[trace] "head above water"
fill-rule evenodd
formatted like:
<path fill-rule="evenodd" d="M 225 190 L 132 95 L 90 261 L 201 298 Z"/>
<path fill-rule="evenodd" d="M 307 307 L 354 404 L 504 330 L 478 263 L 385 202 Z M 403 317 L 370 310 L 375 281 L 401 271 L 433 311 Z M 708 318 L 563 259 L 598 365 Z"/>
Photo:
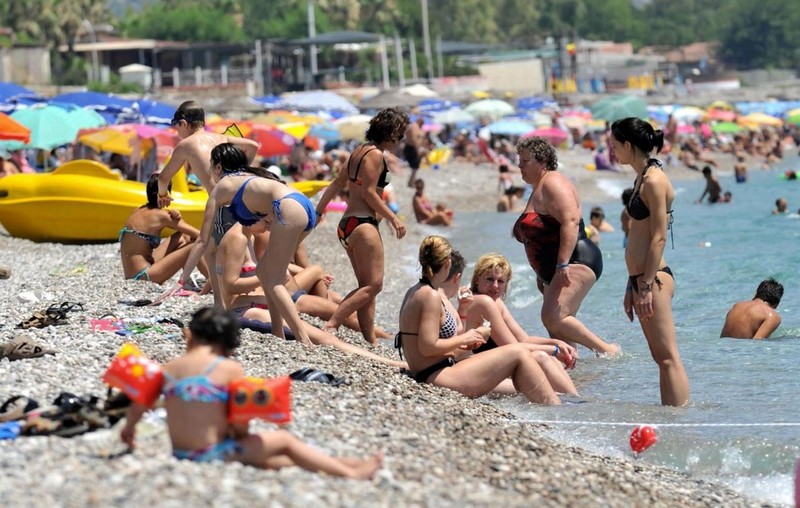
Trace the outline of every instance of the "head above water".
<path fill-rule="evenodd" d="M 504 299 L 505 293 L 512 276 L 512 271 L 511 266 L 507 259 L 503 255 L 494 253 L 485 255 L 479 258 L 474 267 L 470 290 L 474 293 L 479 295 L 478 286 L 480 279 L 485 277 L 490 274 L 499 273 L 505 280 L 506 285 L 502 296 Z"/>
<path fill-rule="evenodd" d="M 395 142 L 402 139 L 409 124 L 409 117 L 405 112 L 396 107 L 382 109 L 370 120 L 368 129 L 365 136 L 366 140 L 373 143 L 378 144 L 386 142 Z"/>
<path fill-rule="evenodd" d="M 240 344 L 240 327 L 237 319 L 231 312 L 212 307 L 202 307 L 193 314 L 189 326 L 193 343 L 220 347 L 228 355 L 233 353 Z"/>
<path fill-rule="evenodd" d="M 756 292 L 755 297 L 764 301 L 772 307 L 777 308 L 782 298 L 784 290 L 783 286 L 773 278 L 770 277 L 762 281 L 759 285 Z"/>
<path fill-rule="evenodd" d="M 663 147 L 664 141 L 664 135 L 662 130 L 653 128 L 651 124 L 645 121 L 635 117 L 629 117 L 612 122 L 611 131 L 614 138 L 621 144 L 629 143 L 635 148 L 646 154 L 650 154 L 655 150 L 658 154 Z"/>
<path fill-rule="evenodd" d="M 146 187 L 147 203 L 148 208 L 158 208 L 158 203 L 157 205 L 159 189 L 158 188 L 158 181 L 159 173 L 155 173 L 149 177 Z M 170 181 L 168 185 L 168 192 L 171 192 L 172 188 L 172 182 Z"/>
<path fill-rule="evenodd" d="M 520 155 L 526 154 L 544 166 L 548 170 L 556 171 L 558 167 L 558 160 L 556 150 L 551 143 L 542 137 L 534 136 L 535 137 L 526 138 L 519 141 L 516 146 L 517 153 Z"/>
<path fill-rule="evenodd" d="M 450 260 L 453 249 L 448 240 L 443 237 L 435 235 L 431 235 L 423 239 L 420 245 L 419 252 L 419 260 L 422 270 L 422 276 L 430 280 L 438 272 L 442 269 L 448 260 Z"/>
<path fill-rule="evenodd" d="M 191 128 L 197 128 L 205 126 L 205 116 L 204 109 L 195 101 L 190 100 L 182 103 L 176 110 L 171 121 L 171 125 L 175 127 L 183 121 Z"/>

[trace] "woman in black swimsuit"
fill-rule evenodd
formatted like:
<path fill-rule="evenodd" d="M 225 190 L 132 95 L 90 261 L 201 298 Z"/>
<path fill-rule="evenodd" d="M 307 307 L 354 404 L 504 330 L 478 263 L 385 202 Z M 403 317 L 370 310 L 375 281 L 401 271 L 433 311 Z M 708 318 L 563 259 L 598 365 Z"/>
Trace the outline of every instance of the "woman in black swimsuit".
<path fill-rule="evenodd" d="M 513 227 L 513 236 L 523 244 L 530 264 L 537 276 L 537 283 L 543 295 L 541 314 L 542 321 L 550 336 L 569 343 L 578 343 L 600 354 L 614 355 L 619 349 L 618 345 L 606 343 L 577 319 L 576 315 L 582 302 L 602 272 L 602 256 L 597 246 L 586 237 L 581 216 L 581 204 L 576 189 L 570 180 L 556 170 L 558 166 L 556 150 L 547 140 L 540 137 L 531 137 L 518 142 L 519 165 L 523 180 L 533 186 L 534 190 L 524 211 Z"/>
<path fill-rule="evenodd" d="M 355 149 L 335 180 L 328 187 L 316 206 L 317 215 L 321 216 L 328 203 L 344 186 L 349 184 L 349 202 L 337 229 L 340 242 L 347 252 L 359 286 L 347 295 L 333 316 L 325 325 L 326 330 L 336 331 L 346 317 L 356 312 L 363 335 L 370 344 L 377 344 L 377 339 L 374 330 L 375 300 L 383 285 L 384 267 L 383 245 L 378 226 L 378 216 L 387 218 L 399 239 L 407 233 L 404 224 L 383 200 L 381 196 L 383 189 L 391 179 L 384 156 L 385 149 L 391 151 L 403 137 L 409 121 L 408 116 L 397 108 L 387 108 L 379 112 L 370 122 L 370 126 L 366 133 L 366 142 Z"/>
<path fill-rule="evenodd" d="M 423 277 L 407 291 L 401 306 L 396 347 L 404 352 L 411 372 L 415 380 L 445 387 L 471 397 L 480 397 L 490 392 L 504 380 L 510 377 L 518 391 L 523 393 L 532 403 L 559 404 L 559 400 L 541 368 L 525 344 L 512 344 L 499 347 L 465 359 L 455 363 L 454 356 L 461 351 L 474 349 L 484 343 L 489 332 L 488 328 L 470 329 L 457 336 L 457 318 L 448 311 L 444 302 L 445 296 L 439 289 L 450 273 L 452 248 L 445 238 L 438 236 L 428 236 L 421 242 L 419 256 Z"/>
<path fill-rule="evenodd" d="M 625 256 L 629 277 L 624 299 L 624 311 L 632 322 L 634 310 L 638 317 L 652 355 L 659 367 L 660 377 L 661 399 L 662 405 L 681 406 L 689 402 L 689 382 L 679 355 L 671 304 L 674 293 L 674 277 L 662 256 L 672 218 L 671 206 L 674 198 L 674 191 L 658 160 L 650 157 L 654 149 L 658 153 L 663 145 L 663 132 L 655 129 L 647 122 L 632 117 L 616 121 L 612 126 L 612 141 L 620 163 L 632 166 L 637 174 L 631 197 L 626 206 L 631 222 Z"/>

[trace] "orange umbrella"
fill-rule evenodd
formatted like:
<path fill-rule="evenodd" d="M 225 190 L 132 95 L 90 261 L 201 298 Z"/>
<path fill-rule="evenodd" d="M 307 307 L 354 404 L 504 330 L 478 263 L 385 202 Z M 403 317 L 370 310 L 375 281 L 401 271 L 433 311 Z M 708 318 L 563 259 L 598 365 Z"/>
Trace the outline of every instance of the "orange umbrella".
<path fill-rule="evenodd" d="M 253 124 L 248 137 L 260 143 L 257 154 L 262 157 L 273 157 L 279 155 L 286 155 L 290 154 L 292 149 L 297 142 L 295 138 L 288 134 L 273 126 Z"/>
<path fill-rule="evenodd" d="M 26 144 L 30 142 L 30 129 L 29 129 L 4 113 L 0 113 L 0 139 L 5 140 L 12 140 L 19 141 Z"/>

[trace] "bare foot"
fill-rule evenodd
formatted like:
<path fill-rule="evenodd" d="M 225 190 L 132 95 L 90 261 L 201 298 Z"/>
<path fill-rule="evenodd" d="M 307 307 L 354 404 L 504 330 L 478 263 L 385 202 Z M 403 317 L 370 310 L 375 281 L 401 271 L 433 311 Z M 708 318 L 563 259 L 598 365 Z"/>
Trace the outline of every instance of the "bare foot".
<path fill-rule="evenodd" d="M 384 458 L 383 452 L 379 452 L 372 458 L 364 460 L 359 460 L 358 463 L 350 464 L 353 469 L 351 478 L 365 480 L 372 479 L 383 464 Z"/>
<path fill-rule="evenodd" d="M 621 346 L 617 344 L 610 344 L 606 350 L 602 351 L 596 352 L 598 356 L 609 358 L 613 358 L 619 353 L 621 352 Z"/>

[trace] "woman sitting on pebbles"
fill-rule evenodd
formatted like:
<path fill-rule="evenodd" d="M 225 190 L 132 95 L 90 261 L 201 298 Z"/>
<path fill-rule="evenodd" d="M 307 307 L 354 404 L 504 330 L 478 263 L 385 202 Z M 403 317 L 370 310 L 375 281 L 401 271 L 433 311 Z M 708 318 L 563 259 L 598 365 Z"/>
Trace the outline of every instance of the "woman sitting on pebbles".
<path fill-rule="evenodd" d="M 564 367 L 573 368 L 578 357 L 576 349 L 561 340 L 528 335 L 513 317 L 503 301 L 511 279 L 512 272 L 510 264 L 504 256 L 497 254 L 491 254 L 480 257 L 475 266 L 470 288 L 463 287 L 459 292 L 459 307 L 458 312 L 466 327 L 477 327 L 486 322 L 490 323 L 491 335 L 485 343 L 472 351 L 475 354 L 491 350 L 503 345 L 522 343 L 528 347 L 546 375 L 549 382 L 558 393 L 577 394 L 577 390 Z"/>
<path fill-rule="evenodd" d="M 255 275 L 255 268 L 249 256 L 248 247 L 249 236 L 265 226 L 261 222 L 249 227 L 235 224 L 225 234 L 218 248 L 216 258 L 222 302 L 225 308 L 231 310 L 237 317 L 241 326 L 263 333 L 274 334 L 266 299 L 259 282 Z M 349 343 L 302 320 L 301 325 L 313 344 L 329 345 L 348 353 L 360 355 L 369 359 L 397 367 L 406 367 L 405 363 L 388 359 Z M 323 319 L 329 319 L 338 306 L 329 300 L 302 292 L 295 292 L 293 297 L 298 311 Z M 352 315 L 345 321 L 345 325 L 359 332 L 357 320 Z M 379 336 L 388 338 L 389 334 L 378 328 Z M 295 338 L 291 332 L 284 329 L 284 337 Z"/>
<path fill-rule="evenodd" d="M 438 236 L 428 236 L 420 243 L 419 258 L 423 275 L 419 282 L 410 288 L 405 296 L 401 307 L 396 346 L 406 355 L 410 370 L 415 380 L 448 388 L 470 397 L 480 397 L 490 392 L 504 380 L 510 376 L 516 389 L 532 402 L 546 404 L 561 404 L 541 368 L 525 344 L 509 344 L 473 356 L 456 363 L 453 357 L 465 350 L 472 350 L 484 344 L 490 332 L 488 327 L 472 328 L 457 336 L 457 316 L 453 316 L 447 309 L 444 301 L 446 297 L 439 289 L 449 277 L 452 247 L 445 238 Z"/>
<path fill-rule="evenodd" d="M 181 268 L 188 258 L 193 243 L 199 234 L 198 230 L 183 220 L 179 211 L 171 209 L 160 209 L 157 205 L 158 188 L 157 184 L 158 174 L 149 179 L 146 188 L 147 204 L 134 210 L 119 233 L 120 253 L 125 279 L 153 281 L 159 285 L 170 279 Z M 166 227 L 176 231 L 166 242 L 162 242 L 161 233 Z M 200 263 L 200 270 L 207 276 L 205 263 Z"/>
<path fill-rule="evenodd" d="M 228 384 L 245 376 L 242 365 L 230 358 L 240 343 L 239 326 L 234 316 L 223 310 L 206 307 L 195 312 L 187 331 L 187 351 L 183 356 L 166 364 L 163 368 L 165 381 L 163 387 L 169 433 L 175 457 L 199 462 L 234 461 L 266 469 L 275 469 L 295 465 L 311 471 L 321 471 L 331 475 L 356 479 L 371 479 L 382 465 L 383 457 L 380 453 L 368 459 L 334 458 L 304 443 L 287 431 L 281 430 L 249 434 L 248 424 L 231 424 L 227 423 Z M 133 449 L 135 443 L 135 429 L 146 408 L 138 404 L 132 404 L 127 411 L 125 427 L 121 430 L 121 439 Z"/>

